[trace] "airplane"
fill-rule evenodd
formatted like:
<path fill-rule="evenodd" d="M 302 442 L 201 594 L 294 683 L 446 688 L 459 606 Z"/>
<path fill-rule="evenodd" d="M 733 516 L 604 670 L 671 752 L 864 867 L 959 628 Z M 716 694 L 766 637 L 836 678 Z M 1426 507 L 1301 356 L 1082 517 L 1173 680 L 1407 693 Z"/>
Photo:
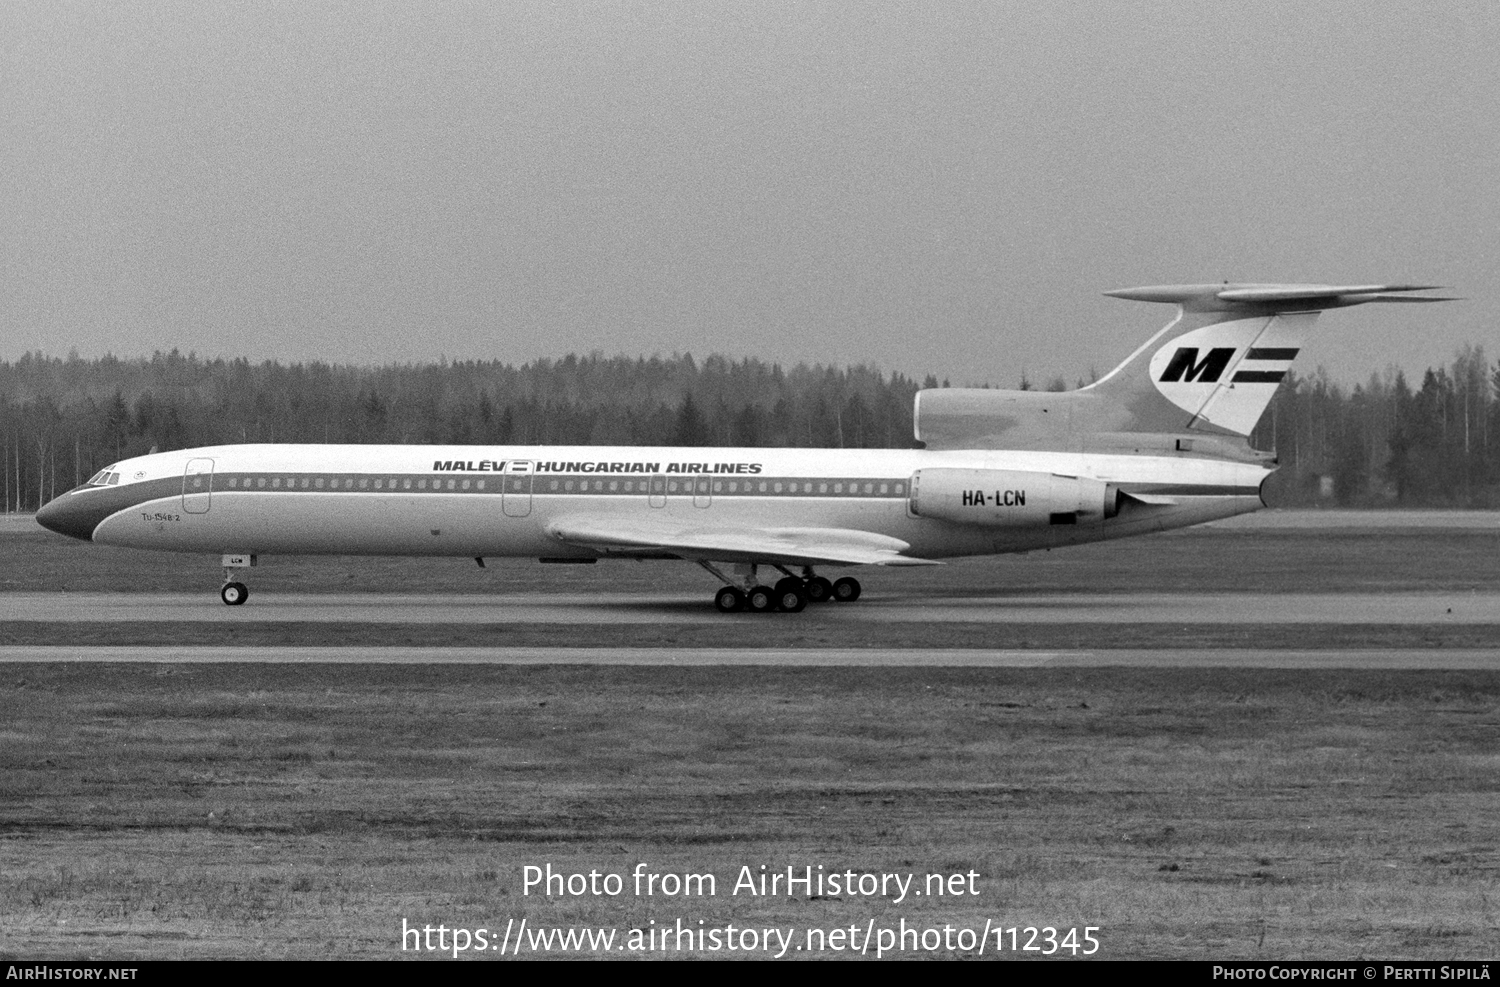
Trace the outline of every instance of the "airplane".
<path fill-rule="evenodd" d="M 722 612 L 800 612 L 810 603 L 857 601 L 862 587 L 853 575 L 830 580 L 816 570 L 852 566 L 925 566 L 950 558 L 1047 549 L 1184 527 L 1260 509 L 1263 484 L 1276 467 L 1273 454 L 1251 448 L 1248 438 L 1321 311 L 1368 303 L 1445 301 L 1428 285 L 1221 284 L 1144 286 L 1105 293 L 1116 298 L 1176 305 L 1177 317 L 1101 380 L 1072 392 L 929 388 L 916 395 L 915 434 L 924 447 L 905 450 L 510 446 L 230 445 L 155 453 L 118 462 L 42 507 L 36 521 L 55 532 L 106 545 L 222 556 L 224 604 L 245 604 L 250 590 L 237 575 L 264 555 L 332 554 L 486 557 L 530 557 L 546 563 L 594 563 L 602 559 L 684 560 L 703 567 L 720 584 L 713 601 Z"/>

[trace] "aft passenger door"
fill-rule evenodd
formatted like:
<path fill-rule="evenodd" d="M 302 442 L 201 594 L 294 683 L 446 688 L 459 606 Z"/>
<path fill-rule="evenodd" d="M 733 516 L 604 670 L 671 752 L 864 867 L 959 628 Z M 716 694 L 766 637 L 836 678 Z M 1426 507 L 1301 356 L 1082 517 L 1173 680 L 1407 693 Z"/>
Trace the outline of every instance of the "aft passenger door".
<path fill-rule="evenodd" d="M 505 516 L 524 517 L 530 514 L 534 478 L 533 463 L 529 461 L 513 461 L 506 464 L 505 473 L 502 480 L 502 509 Z"/>
<path fill-rule="evenodd" d="M 206 514 L 210 509 L 214 460 L 210 458 L 194 458 L 189 461 L 185 469 L 183 480 L 182 503 L 184 512 L 191 514 Z"/>

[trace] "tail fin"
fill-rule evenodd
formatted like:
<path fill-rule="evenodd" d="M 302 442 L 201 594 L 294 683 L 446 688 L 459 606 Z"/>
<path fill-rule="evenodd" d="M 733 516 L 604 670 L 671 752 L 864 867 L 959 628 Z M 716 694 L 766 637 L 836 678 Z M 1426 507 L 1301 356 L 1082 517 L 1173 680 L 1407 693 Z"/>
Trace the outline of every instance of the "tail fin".
<path fill-rule="evenodd" d="M 1427 290 L 1434 286 L 1400 285 L 1341 286 L 1280 284 L 1220 284 L 1141 287 L 1107 292 L 1110 296 L 1132 300 L 1175 303 L 1179 306 L 1179 316 L 1103 379 L 1083 389 L 1132 412 L 1124 431 L 1162 433 L 1191 431 L 1248 436 L 1265 410 L 1321 310 L 1374 302 L 1428 302 L 1448 299 L 1403 293 Z"/>
<path fill-rule="evenodd" d="M 1226 284 L 1141 287 L 1108 292 L 1112 297 L 1177 304 L 1179 316 L 1101 380 L 1077 391 L 1060 393 L 959 389 L 919 391 L 915 409 L 916 437 L 932 449 L 1031 449 L 1140 452 L 1172 451 L 1255 459 L 1265 457 L 1250 450 L 1246 441 L 1301 348 L 1304 337 L 1322 310 L 1375 302 L 1431 302 L 1451 299 L 1410 294 L 1433 286 L 1379 285 Z"/>

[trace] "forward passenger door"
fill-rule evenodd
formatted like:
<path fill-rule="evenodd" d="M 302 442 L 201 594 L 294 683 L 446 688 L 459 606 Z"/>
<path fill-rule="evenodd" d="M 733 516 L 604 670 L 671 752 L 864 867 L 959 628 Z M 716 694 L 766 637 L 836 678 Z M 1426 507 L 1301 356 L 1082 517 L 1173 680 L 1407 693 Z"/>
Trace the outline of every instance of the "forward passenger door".
<path fill-rule="evenodd" d="M 530 515 L 534 478 L 533 463 L 529 461 L 513 461 L 506 464 L 502 492 L 502 509 L 505 516 L 524 517 Z"/>
<path fill-rule="evenodd" d="M 195 458 L 188 461 L 183 478 L 182 505 L 185 513 L 194 514 L 205 514 L 210 510 L 211 502 L 212 478 L 214 463 L 213 458 Z"/>

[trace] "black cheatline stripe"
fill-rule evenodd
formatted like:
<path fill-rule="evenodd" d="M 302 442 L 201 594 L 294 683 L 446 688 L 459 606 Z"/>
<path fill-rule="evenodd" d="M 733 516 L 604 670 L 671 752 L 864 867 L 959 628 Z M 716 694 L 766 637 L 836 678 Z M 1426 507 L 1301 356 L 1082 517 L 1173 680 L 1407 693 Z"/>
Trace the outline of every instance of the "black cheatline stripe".
<path fill-rule="evenodd" d="M 1262 371 L 1242 370 L 1235 373 L 1232 380 L 1233 383 L 1279 383 L 1284 379 L 1286 371 L 1282 370 L 1272 371 Z"/>
<path fill-rule="evenodd" d="M 1250 348 L 1245 359 L 1254 360 L 1281 360 L 1290 361 L 1295 359 L 1299 352 L 1299 348 Z"/>

